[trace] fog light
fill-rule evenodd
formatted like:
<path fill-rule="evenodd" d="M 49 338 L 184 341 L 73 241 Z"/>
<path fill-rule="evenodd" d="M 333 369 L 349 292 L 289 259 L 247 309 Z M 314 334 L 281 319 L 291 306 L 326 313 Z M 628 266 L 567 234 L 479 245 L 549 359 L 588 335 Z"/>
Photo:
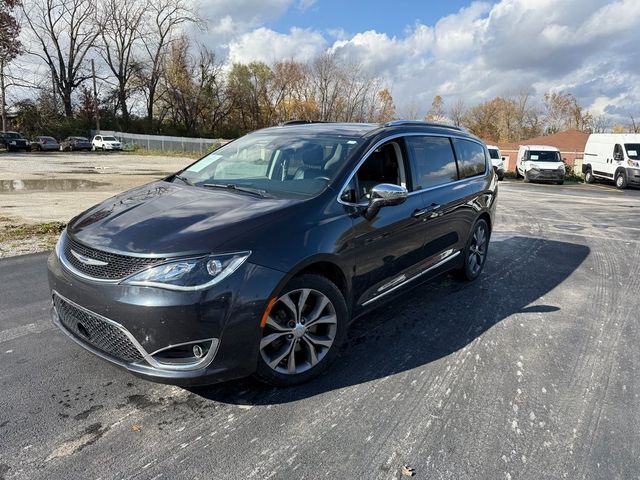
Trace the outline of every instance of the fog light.
<path fill-rule="evenodd" d="M 196 358 L 201 358 L 204 356 L 204 352 L 201 346 L 197 344 L 193 346 L 193 353 Z"/>

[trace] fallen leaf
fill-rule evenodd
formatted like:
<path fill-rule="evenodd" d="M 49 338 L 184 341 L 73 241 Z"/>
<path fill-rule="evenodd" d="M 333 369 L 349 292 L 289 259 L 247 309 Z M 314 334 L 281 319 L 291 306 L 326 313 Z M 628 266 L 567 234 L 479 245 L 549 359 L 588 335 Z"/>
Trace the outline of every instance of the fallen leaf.
<path fill-rule="evenodd" d="M 141 425 L 137 424 L 133 424 L 131 428 L 132 432 L 141 432 Z"/>
<path fill-rule="evenodd" d="M 403 467 L 402 465 L 402 475 L 411 477 L 414 476 L 415 472 L 414 468 L 408 465 L 404 465 Z"/>

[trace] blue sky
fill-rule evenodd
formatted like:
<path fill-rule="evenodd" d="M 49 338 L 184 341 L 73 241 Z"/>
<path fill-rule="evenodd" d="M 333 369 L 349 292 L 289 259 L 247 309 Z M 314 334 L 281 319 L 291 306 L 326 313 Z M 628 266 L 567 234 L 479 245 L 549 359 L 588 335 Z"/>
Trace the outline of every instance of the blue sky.
<path fill-rule="evenodd" d="M 288 31 L 291 26 L 310 28 L 327 32 L 335 30 L 342 30 L 352 34 L 373 29 L 380 32 L 385 32 L 391 36 L 399 36 L 418 22 L 428 25 L 435 25 L 439 19 L 450 14 L 456 13 L 462 8 L 469 5 L 470 1 L 456 0 L 441 1 L 433 0 L 397 0 L 392 2 L 388 0 L 353 1 L 347 0 L 319 0 L 306 8 L 303 7 L 304 3 L 296 5 L 286 11 L 284 15 L 276 20 L 268 23 L 269 27 L 279 31 Z"/>

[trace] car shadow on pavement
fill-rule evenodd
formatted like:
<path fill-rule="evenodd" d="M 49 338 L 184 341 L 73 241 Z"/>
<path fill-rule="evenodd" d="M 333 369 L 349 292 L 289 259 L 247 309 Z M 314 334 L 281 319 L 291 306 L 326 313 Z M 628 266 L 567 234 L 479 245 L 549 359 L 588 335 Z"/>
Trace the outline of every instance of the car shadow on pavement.
<path fill-rule="evenodd" d="M 419 285 L 389 303 L 358 318 L 352 325 L 340 355 L 321 377 L 299 386 L 278 389 L 264 385 L 250 378 L 204 387 L 190 388 L 191 392 L 204 398 L 224 403 L 247 405 L 280 404 L 299 400 L 326 392 L 360 384 L 422 367 L 460 350 L 495 325 L 515 314 L 552 314 L 562 310 L 562 306 L 539 304 L 539 299 L 568 279 L 589 255 L 590 249 L 586 246 L 534 237 L 515 236 L 507 237 L 501 236 L 499 241 L 492 242 L 485 271 L 477 281 L 470 283 L 460 282 L 450 275 Z M 531 315 L 531 322 L 540 317 Z"/>

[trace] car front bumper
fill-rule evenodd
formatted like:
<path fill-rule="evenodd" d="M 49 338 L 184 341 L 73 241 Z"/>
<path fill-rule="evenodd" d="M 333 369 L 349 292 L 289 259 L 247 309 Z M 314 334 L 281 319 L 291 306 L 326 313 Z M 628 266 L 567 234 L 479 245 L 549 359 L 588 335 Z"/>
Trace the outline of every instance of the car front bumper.
<path fill-rule="evenodd" d="M 628 184 L 636 186 L 640 186 L 640 168 L 627 168 L 626 170 L 627 176 L 627 180 Z"/>
<path fill-rule="evenodd" d="M 527 179 L 533 181 L 548 181 L 552 182 L 563 181 L 565 177 L 565 172 L 560 170 L 552 170 L 548 169 L 534 170 L 533 169 L 526 172 Z"/>
<path fill-rule="evenodd" d="M 112 363 L 148 380 L 185 386 L 209 384 L 249 375 L 255 371 L 261 336 L 260 321 L 270 298 L 285 274 L 281 272 L 247 262 L 224 281 L 210 289 L 197 292 L 181 292 L 151 287 L 128 286 L 115 283 L 102 283 L 81 278 L 65 269 L 54 251 L 48 259 L 48 276 L 52 294 L 52 321 L 68 336 L 87 350 Z M 197 368 L 177 368 L 158 358 L 157 353 L 173 346 L 212 341 L 210 351 Z"/>

